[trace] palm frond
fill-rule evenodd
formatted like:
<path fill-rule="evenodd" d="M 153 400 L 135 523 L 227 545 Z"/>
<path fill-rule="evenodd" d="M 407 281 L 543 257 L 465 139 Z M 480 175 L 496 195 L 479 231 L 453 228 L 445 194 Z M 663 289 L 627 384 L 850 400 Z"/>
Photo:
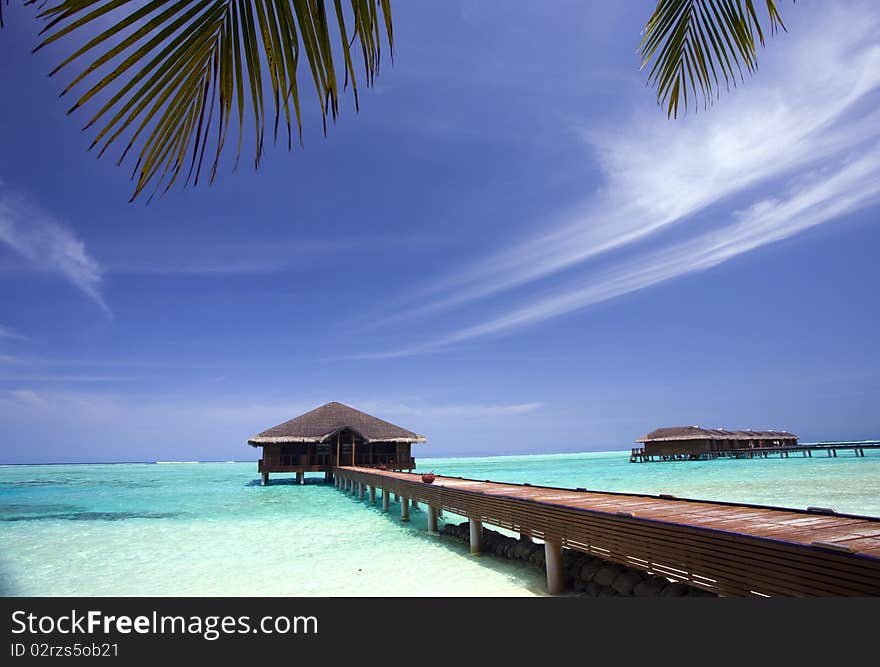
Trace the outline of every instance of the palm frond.
<path fill-rule="evenodd" d="M 701 98 L 705 109 L 720 93 L 722 86 L 728 90 L 757 69 L 757 48 L 765 44 L 765 34 L 753 0 L 659 0 L 644 30 L 640 48 L 643 69 L 653 60 L 647 82 L 656 89 L 658 104 L 665 107 L 668 117 L 677 117 L 680 109 L 686 111 Z M 765 0 L 767 17 L 771 33 L 785 27 L 774 0 Z"/>
<path fill-rule="evenodd" d="M 331 0 L 335 20 L 329 22 L 324 0 L 62 0 L 41 8 L 38 15 L 45 21 L 44 38 L 35 51 L 66 37 L 86 33 L 93 36 L 51 71 L 52 75 L 80 64 L 80 68 L 63 90 L 62 96 L 81 90 L 67 112 L 72 113 L 91 101 L 97 107 L 83 128 L 96 131 L 91 146 L 102 156 L 110 147 L 121 146 L 120 165 L 132 151 L 137 154 L 131 178 L 136 182 L 132 200 L 149 188 L 168 190 L 186 169 L 185 183 L 198 184 L 208 153 L 210 181 L 214 180 L 231 124 L 239 126 L 235 162 L 237 166 L 245 133 L 245 115 L 253 117 L 254 167 L 260 166 L 267 123 L 275 140 L 283 119 L 289 149 L 295 133 L 301 142 L 302 116 L 298 78 L 301 55 L 311 75 L 326 134 L 328 116 L 335 121 L 338 115 L 340 90 L 351 84 L 357 109 L 358 78 L 350 47 L 360 42 L 365 85 L 370 86 L 379 68 L 382 30 L 393 49 L 390 0 L 350 0 L 344 8 L 341 0 Z M 99 31 L 93 26 L 112 12 L 122 17 L 114 26 Z M 333 52 L 343 54 L 344 84 L 339 86 Z"/>

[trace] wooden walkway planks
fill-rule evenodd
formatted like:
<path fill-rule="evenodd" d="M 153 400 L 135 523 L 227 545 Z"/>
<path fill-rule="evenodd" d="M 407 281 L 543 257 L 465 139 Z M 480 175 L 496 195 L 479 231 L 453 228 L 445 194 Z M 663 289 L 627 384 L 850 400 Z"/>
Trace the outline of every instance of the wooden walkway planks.
<path fill-rule="evenodd" d="M 543 539 L 561 540 L 564 546 L 635 567 L 658 572 L 725 595 L 880 595 L 880 519 L 726 503 L 521 485 L 437 476 L 433 484 L 424 484 L 417 474 L 380 471 L 369 468 L 336 467 L 333 474 L 388 490 L 447 511 Z"/>

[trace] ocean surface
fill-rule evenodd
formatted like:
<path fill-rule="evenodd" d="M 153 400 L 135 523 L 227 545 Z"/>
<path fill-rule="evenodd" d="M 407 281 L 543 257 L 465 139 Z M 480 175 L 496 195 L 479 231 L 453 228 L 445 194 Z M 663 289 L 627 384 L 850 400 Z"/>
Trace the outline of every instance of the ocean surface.
<path fill-rule="evenodd" d="M 226 463 L 0 466 L 0 595 L 262 595 L 347 596 L 542 595 L 543 575 L 519 565 L 486 557 L 470 557 L 466 545 L 426 533 L 426 511 L 413 512 L 411 523 L 401 524 L 396 504 L 389 515 L 336 490 L 317 474 L 303 486 L 292 484 L 292 476 L 277 476 L 268 487 L 259 487 L 256 463 Z M 867 451 L 863 459 L 844 451 L 837 457 L 628 464 L 628 452 L 419 460 L 419 470 L 472 478 L 615 491 L 642 492 L 803 508 L 816 504 L 844 512 L 880 516 L 880 451 Z M 446 520 L 458 522 L 463 519 L 447 513 Z"/>

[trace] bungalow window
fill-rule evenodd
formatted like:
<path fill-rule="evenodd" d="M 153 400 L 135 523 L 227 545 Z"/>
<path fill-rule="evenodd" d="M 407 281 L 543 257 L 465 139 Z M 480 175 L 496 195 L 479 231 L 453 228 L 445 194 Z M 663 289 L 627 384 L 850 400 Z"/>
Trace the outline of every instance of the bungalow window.
<path fill-rule="evenodd" d="M 330 465 L 331 449 L 330 444 L 322 443 L 316 446 L 314 453 L 315 463 L 318 465 Z"/>

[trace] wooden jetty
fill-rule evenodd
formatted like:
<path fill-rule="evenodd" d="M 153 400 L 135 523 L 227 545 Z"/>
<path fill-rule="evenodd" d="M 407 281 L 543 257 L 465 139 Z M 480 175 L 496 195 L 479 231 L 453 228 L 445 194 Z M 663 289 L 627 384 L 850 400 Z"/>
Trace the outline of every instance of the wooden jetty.
<path fill-rule="evenodd" d="M 656 453 L 644 447 L 631 449 L 630 462 L 714 460 L 720 458 L 768 458 L 774 456 L 781 458 L 789 458 L 793 454 L 798 454 L 806 458 L 812 458 L 814 453 L 819 455 L 823 453 L 828 457 L 837 457 L 839 451 L 851 451 L 855 457 L 864 457 L 866 449 L 880 449 L 880 441 L 835 441 L 833 442 L 805 443 L 789 446 L 778 446 L 738 448 L 722 450 L 710 450 L 698 452 L 666 453 Z"/>
<path fill-rule="evenodd" d="M 803 510 L 657 496 L 535 486 L 439 476 L 431 483 L 422 482 L 421 475 L 362 467 L 335 467 L 332 472 L 335 485 L 375 504 L 380 493 L 383 510 L 389 511 L 391 494 L 399 497 L 401 520 L 408 520 L 411 509 L 423 502 L 428 512 L 428 530 L 435 532 L 441 511 L 468 517 L 472 553 L 481 553 L 483 523 L 517 532 L 522 536 L 545 541 L 548 592 L 555 594 L 564 591 L 563 549 L 573 549 L 727 596 L 880 596 L 880 518 L 840 514 L 831 509 L 815 507 Z"/>

